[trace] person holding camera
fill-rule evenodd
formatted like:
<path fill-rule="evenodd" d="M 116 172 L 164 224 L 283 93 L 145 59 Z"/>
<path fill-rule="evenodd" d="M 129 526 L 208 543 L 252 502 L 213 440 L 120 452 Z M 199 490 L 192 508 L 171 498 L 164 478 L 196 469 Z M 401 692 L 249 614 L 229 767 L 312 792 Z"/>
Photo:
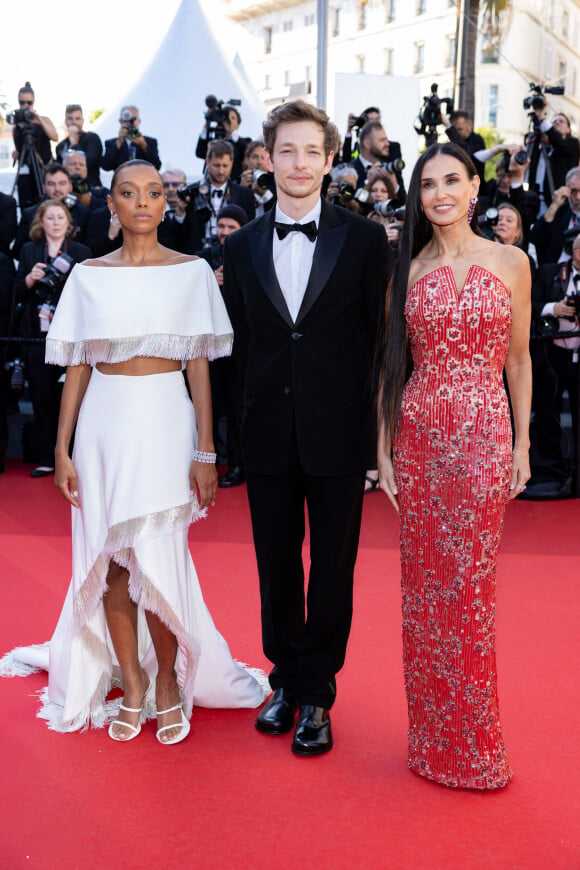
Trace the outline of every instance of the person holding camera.
<path fill-rule="evenodd" d="M 19 205 L 21 209 L 35 204 L 41 199 L 42 191 L 36 179 L 40 181 L 41 167 L 51 162 L 52 156 L 50 141 L 58 141 L 58 135 L 54 124 L 48 117 L 39 115 L 34 109 L 35 95 L 29 81 L 18 92 L 19 109 L 6 118 L 10 123 L 14 123 L 13 135 L 14 147 L 12 154 L 14 161 L 18 161 L 18 178 L 17 182 Z"/>
<path fill-rule="evenodd" d="M 100 172 L 100 166 L 103 150 L 101 139 L 96 133 L 83 131 L 84 119 L 81 104 L 68 104 L 65 111 L 65 125 L 69 135 L 56 145 L 56 160 L 65 166 L 68 152 L 80 151 L 85 155 L 88 181 L 91 187 L 101 187 Z"/>
<path fill-rule="evenodd" d="M 580 167 L 575 167 L 568 172 L 565 178 L 565 184 L 554 191 L 553 199 L 546 211 L 536 222 L 530 234 L 530 240 L 535 246 L 539 266 L 551 263 L 561 262 L 571 257 L 564 249 L 564 244 L 567 232 L 580 229 Z"/>
<path fill-rule="evenodd" d="M 360 132 L 359 144 L 360 150 L 359 156 L 349 164 L 355 168 L 358 178 L 358 187 L 364 187 L 370 168 L 381 166 L 389 175 L 398 200 L 403 204 L 405 200 L 406 194 L 402 171 L 404 164 L 399 143 L 390 141 L 380 121 L 373 120 L 366 123 Z"/>
<path fill-rule="evenodd" d="M 527 249 L 528 238 L 531 227 L 536 219 L 540 202 L 538 195 L 535 191 L 528 189 L 524 181 L 529 162 L 524 146 L 513 143 L 498 145 L 475 153 L 474 160 L 478 159 L 484 164 L 489 160 L 501 154 L 501 158 L 495 164 L 496 177 L 486 182 L 486 194 L 479 197 L 479 205 L 480 213 L 484 214 L 489 208 L 499 208 L 500 203 L 509 203 L 519 211 L 522 219 L 525 244 L 524 249 Z"/>
<path fill-rule="evenodd" d="M 38 206 L 30 230 L 30 241 L 23 245 L 20 255 L 15 287 L 16 302 L 24 306 L 20 327 L 22 337 L 38 340 L 25 346 L 24 356 L 34 416 L 36 443 L 39 465 L 31 473 L 31 477 L 43 477 L 54 472 L 54 456 L 60 399 L 60 381 L 64 369 L 45 364 L 45 341 L 47 332 L 63 288 L 73 265 L 91 256 L 91 250 L 86 246 L 70 239 L 74 226 L 71 212 L 61 200 L 47 199 Z"/>
<path fill-rule="evenodd" d="M 580 227 L 571 246 L 571 259 L 561 263 L 544 264 L 538 271 L 532 288 L 532 302 L 537 332 L 542 335 L 550 334 L 559 336 L 532 343 L 534 370 L 534 420 L 532 444 L 543 474 L 532 476 L 541 482 L 547 478 L 556 484 L 545 497 L 560 497 L 570 494 L 570 480 L 572 469 L 562 450 L 562 431 L 560 417 L 564 392 L 568 391 L 573 433 L 573 444 L 577 445 L 578 429 L 578 410 L 580 375 L 580 336 L 565 338 L 566 332 L 577 332 L 580 328 Z"/>
<path fill-rule="evenodd" d="M 69 174 L 66 168 L 55 162 L 51 162 L 44 169 L 42 191 L 43 189 L 43 201 L 49 199 L 56 199 L 63 202 L 70 212 L 72 218 L 73 226 L 71 237 L 82 244 L 86 244 L 86 235 L 90 211 L 89 207 L 80 203 L 74 193 Z M 38 207 L 38 203 L 23 210 L 12 249 L 13 258 L 18 259 L 23 245 L 29 240 L 32 223 Z"/>
<path fill-rule="evenodd" d="M 106 206 L 108 189 L 101 186 L 94 186 L 90 183 L 86 156 L 84 152 L 79 150 L 70 150 L 64 156 L 64 166 L 69 174 L 72 187 L 72 192 L 76 197 L 79 204 L 87 206 L 92 210 L 98 209 Z"/>
<path fill-rule="evenodd" d="M 352 133 L 354 129 L 358 133 L 363 126 L 370 121 L 381 121 L 381 115 L 380 110 L 376 107 L 372 106 L 367 108 L 358 116 L 353 113 L 349 113 L 347 124 L 347 132 L 343 141 L 340 159 L 340 163 L 349 163 L 353 158 L 353 151 L 356 155 L 357 143 L 353 149 L 352 138 Z"/>
<path fill-rule="evenodd" d="M 550 205 L 557 189 L 564 186 L 566 174 L 572 169 L 578 167 L 580 156 L 579 140 L 571 135 L 570 121 L 564 113 L 557 113 L 550 122 L 547 118 L 548 103 L 544 96 L 537 96 L 538 105 L 531 104 L 533 111 L 529 114 L 533 122 L 533 130 L 529 135 L 527 141 L 531 160 L 527 179 L 539 192 L 544 203 L 543 210 Z M 546 145 L 550 172 L 547 171 L 545 155 L 539 146 L 542 139 Z M 550 183 L 550 173 L 552 185 Z"/>
<path fill-rule="evenodd" d="M 260 140 L 254 140 L 249 142 L 244 156 L 242 172 L 239 181 L 240 186 L 251 188 L 254 195 L 256 217 L 260 216 L 270 209 L 275 204 L 275 186 L 272 175 L 266 169 L 264 158 L 264 143 Z"/>
<path fill-rule="evenodd" d="M 116 139 L 105 140 L 105 150 L 101 160 L 101 167 L 105 170 L 115 171 L 120 165 L 130 160 L 140 159 L 150 163 L 158 170 L 162 164 L 158 153 L 158 144 L 155 138 L 144 136 L 140 130 L 141 121 L 138 108 L 134 106 L 128 105 L 122 107 L 119 120 L 120 128 Z"/>
<path fill-rule="evenodd" d="M 484 138 L 473 130 L 473 121 L 469 113 L 461 108 L 451 112 L 449 117 L 441 110 L 441 120 L 445 127 L 445 131 L 449 140 L 459 145 L 472 159 L 480 180 L 480 197 L 485 191 L 485 168 L 483 162 L 475 156 L 477 152 L 486 149 Z"/>
<path fill-rule="evenodd" d="M 233 165 L 230 174 L 233 181 L 238 182 L 243 169 L 243 162 L 246 150 L 251 140 L 240 136 L 239 129 L 242 119 L 238 109 L 228 104 L 222 105 L 216 100 L 211 108 L 208 102 L 211 96 L 206 99 L 208 110 L 205 114 L 204 126 L 198 139 L 195 153 L 198 158 L 206 160 L 208 153 L 208 148 L 212 141 L 225 140 L 231 144 L 233 151 Z M 218 135 L 214 135 L 212 124 L 217 122 L 211 120 L 217 115 L 219 122 Z"/>
<path fill-rule="evenodd" d="M 188 248 L 188 236 L 190 231 L 187 202 L 177 193 L 187 187 L 187 180 L 186 173 L 180 169 L 168 169 L 161 174 L 167 204 L 163 220 L 158 227 L 158 239 L 161 244 L 183 253 L 192 253 Z"/>

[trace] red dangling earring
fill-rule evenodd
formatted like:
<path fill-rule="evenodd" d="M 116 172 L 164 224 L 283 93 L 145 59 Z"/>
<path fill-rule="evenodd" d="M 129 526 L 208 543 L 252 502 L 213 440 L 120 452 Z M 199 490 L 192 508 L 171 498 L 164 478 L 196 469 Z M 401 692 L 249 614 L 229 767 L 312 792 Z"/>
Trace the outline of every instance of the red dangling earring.
<path fill-rule="evenodd" d="M 477 205 L 478 201 L 477 197 L 473 196 L 470 200 L 467 213 L 468 223 L 470 225 L 474 214 L 476 205 Z"/>

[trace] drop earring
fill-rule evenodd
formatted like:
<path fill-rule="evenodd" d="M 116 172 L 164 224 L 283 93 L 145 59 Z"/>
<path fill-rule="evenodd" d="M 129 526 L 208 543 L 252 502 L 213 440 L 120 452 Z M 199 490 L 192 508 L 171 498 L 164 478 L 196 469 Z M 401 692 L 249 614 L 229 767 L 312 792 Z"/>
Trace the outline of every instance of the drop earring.
<path fill-rule="evenodd" d="M 475 210 L 478 201 L 477 197 L 473 196 L 470 200 L 467 213 L 468 224 L 471 224 Z"/>

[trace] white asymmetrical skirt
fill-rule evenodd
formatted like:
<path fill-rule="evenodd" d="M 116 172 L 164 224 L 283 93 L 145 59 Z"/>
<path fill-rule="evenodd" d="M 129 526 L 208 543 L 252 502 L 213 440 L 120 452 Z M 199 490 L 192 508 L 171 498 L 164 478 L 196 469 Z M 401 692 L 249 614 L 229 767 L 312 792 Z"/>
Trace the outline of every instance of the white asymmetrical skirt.
<path fill-rule="evenodd" d="M 189 524 L 202 516 L 196 498 L 190 495 L 188 472 L 196 439 L 194 412 L 181 371 L 144 376 L 104 375 L 94 368 L 79 413 L 73 459 L 77 471 L 80 509 L 72 508 L 73 576 L 53 638 L 48 644 L 14 650 L 0 662 L 0 673 L 17 674 L 44 667 L 49 670 L 49 684 L 42 696 L 41 717 L 48 719 L 50 727 L 61 732 L 103 726 L 116 715 L 121 699 L 107 703 L 106 698 L 113 686 L 122 685 L 120 672 L 108 631 L 103 604 L 108 569 L 111 559 L 129 571 L 129 595 L 139 606 L 139 655 L 143 666 L 154 683 L 157 664 L 145 617 L 145 610 L 156 614 L 178 639 L 177 677 L 184 701 L 184 712 L 189 719 L 194 704 L 207 707 L 258 707 L 264 699 L 268 684 L 259 672 L 251 672 L 233 660 L 226 642 L 216 629 L 201 592 L 187 540 Z"/>

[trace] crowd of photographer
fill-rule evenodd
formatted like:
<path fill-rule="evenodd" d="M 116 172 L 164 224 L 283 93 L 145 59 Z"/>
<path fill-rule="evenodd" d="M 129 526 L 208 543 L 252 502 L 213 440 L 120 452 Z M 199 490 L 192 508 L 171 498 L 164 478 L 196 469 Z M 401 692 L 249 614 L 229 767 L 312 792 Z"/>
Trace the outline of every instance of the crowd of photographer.
<path fill-rule="evenodd" d="M 442 131 L 470 155 L 481 178 L 479 207 L 481 231 L 500 244 L 518 245 L 528 253 L 533 276 L 534 444 L 532 449 L 538 492 L 552 497 L 570 493 L 573 458 L 563 453 L 560 414 L 564 395 L 568 393 L 575 435 L 577 428 L 580 284 L 580 146 L 565 115 L 559 112 L 549 118 L 546 94 L 562 91 L 533 84 L 523 104 L 529 118 L 529 131 L 523 141 L 487 147 L 466 111 L 455 110 L 451 98 L 439 98 L 434 84 L 420 111 L 416 130 L 430 145 Z M 28 82 L 19 92 L 19 108 L 6 118 L 13 124 L 20 219 L 18 224 L 15 198 L 0 193 L 0 332 L 39 341 L 8 350 L 0 401 L 0 457 L 6 438 L 5 407 L 10 385 L 20 387 L 24 360 L 35 414 L 37 475 L 52 472 L 50 447 L 58 404 L 58 378 L 41 371 L 42 339 L 71 265 L 89 254 L 100 256 L 122 245 L 121 227 L 111 219 L 100 174 L 136 157 L 162 167 L 156 138 L 142 134 L 138 107 L 126 105 L 120 111 L 118 136 L 103 143 L 97 134 L 85 131 L 81 105 L 69 104 L 65 111 L 66 138 L 56 144 L 54 161 L 50 145 L 58 138 L 53 122 L 35 112 L 33 91 Z M 226 102 L 207 96 L 204 123 L 194 151 L 204 164 L 200 179 L 190 182 L 180 168 L 165 168 L 162 174 L 168 209 L 158 232 L 161 243 L 184 253 L 200 255 L 210 262 L 220 286 L 223 282 L 222 257 L 224 237 L 274 206 L 277 192 L 267 168 L 262 140 L 240 137 L 240 101 Z M 405 209 L 404 161 L 399 143 L 390 140 L 378 107 L 371 106 L 361 113 L 348 115 L 346 134 L 322 193 L 329 201 L 382 224 L 396 257 Z M 243 377 L 229 360 L 212 366 L 216 435 L 229 468 L 220 485 L 235 486 L 245 480 L 239 447 Z M 376 472 L 368 471 L 367 490 L 376 489 Z M 494 160 L 494 177 L 485 179 L 485 167 Z"/>

